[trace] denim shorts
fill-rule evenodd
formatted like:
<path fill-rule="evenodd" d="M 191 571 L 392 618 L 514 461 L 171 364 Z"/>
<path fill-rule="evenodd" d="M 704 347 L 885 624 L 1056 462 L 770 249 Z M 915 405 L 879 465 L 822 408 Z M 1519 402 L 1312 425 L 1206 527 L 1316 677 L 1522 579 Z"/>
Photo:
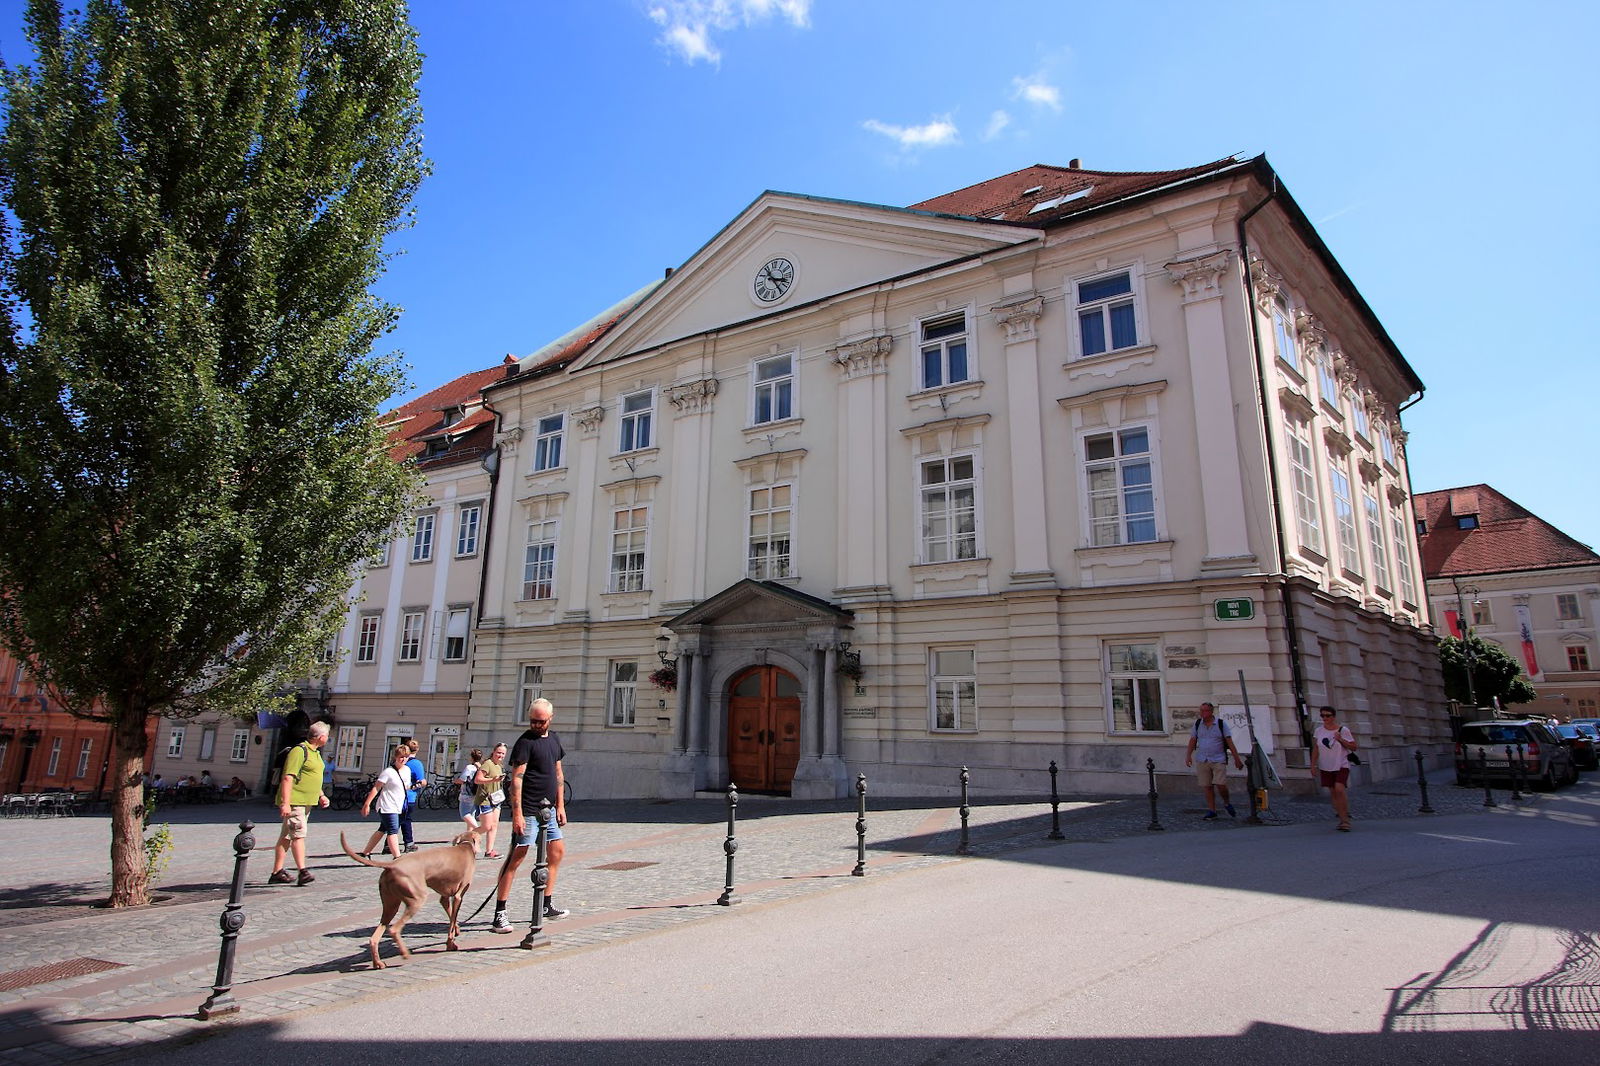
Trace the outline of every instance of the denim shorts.
<path fill-rule="evenodd" d="M 532 816 L 526 816 L 526 832 L 519 834 L 513 831 L 512 846 L 521 847 L 534 847 L 538 827 L 537 820 Z M 562 828 L 553 816 L 548 824 L 549 832 L 547 838 L 547 843 L 563 839 Z"/>
<path fill-rule="evenodd" d="M 378 813 L 378 828 L 380 832 L 387 834 L 397 834 L 400 830 L 399 813 Z"/>

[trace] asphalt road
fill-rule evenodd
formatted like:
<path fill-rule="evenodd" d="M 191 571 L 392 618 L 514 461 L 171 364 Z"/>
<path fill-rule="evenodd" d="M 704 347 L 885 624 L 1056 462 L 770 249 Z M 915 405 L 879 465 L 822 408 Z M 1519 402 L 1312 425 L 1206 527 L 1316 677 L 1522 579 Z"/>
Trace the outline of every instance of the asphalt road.
<path fill-rule="evenodd" d="M 169 1066 L 306 1059 L 361 1064 L 503 1061 L 590 1064 L 900 1064 L 1073 1062 L 1224 1063 L 1591 1064 L 1600 1053 L 1600 786 L 1588 781 L 1528 808 L 1363 822 L 1349 835 L 1315 822 L 1228 833 L 1168 833 L 1040 845 L 947 864 L 874 874 L 785 900 L 731 907 L 711 918 L 526 960 L 270 1020 L 240 1021 L 188 1046 L 131 1050 L 125 1060 Z M 405 965 L 428 966 L 426 952 Z"/>

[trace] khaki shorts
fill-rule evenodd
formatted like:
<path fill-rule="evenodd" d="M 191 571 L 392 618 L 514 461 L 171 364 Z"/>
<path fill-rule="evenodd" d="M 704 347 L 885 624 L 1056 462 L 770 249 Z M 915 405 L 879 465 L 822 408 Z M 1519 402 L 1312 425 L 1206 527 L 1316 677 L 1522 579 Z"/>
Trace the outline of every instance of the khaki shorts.
<path fill-rule="evenodd" d="M 1201 787 L 1220 785 L 1225 785 L 1227 778 L 1227 762 L 1213 762 L 1201 761 L 1195 763 L 1195 771 L 1197 779 Z"/>
<path fill-rule="evenodd" d="M 281 842 L 305 838 L 307 834 L 307 825 L 309 818 L 309 808 L 305 806 L 293 806 L 289 815 L 283 817 L 280 838 Z"/>

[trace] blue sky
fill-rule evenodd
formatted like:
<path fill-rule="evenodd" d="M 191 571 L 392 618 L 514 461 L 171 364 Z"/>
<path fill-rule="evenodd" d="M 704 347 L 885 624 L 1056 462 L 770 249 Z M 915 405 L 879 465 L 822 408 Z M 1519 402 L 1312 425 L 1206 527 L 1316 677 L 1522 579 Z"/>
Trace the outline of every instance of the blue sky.
<path fill-rule="evenodd" d="M 1591 412 L 1599 393 L 1595 198 L 1600 140 L 1589 54 L 1600 37 L 1600 4 L 1535 0 L 1519 4 L 1399 2 L 1254 3 L 884 0 L 413 0 L 425 61 L 422 89 L 433 172 L 380 291 L 406 309 L 392 342 L 412 367 L 412 394 L 513 353 L 527 354 L 685 259 L 766 188 L 901 206 L 1036 162 L 1117 170 L 1165 169 L 1263 151 L 1429 388 L 1405 415 L 1416 490 L 1486 481 L 1580 540 L 1600 546 L 1600 430 Z M 0 0 L 0 51 L 21 56 L 20 0 Z"/>

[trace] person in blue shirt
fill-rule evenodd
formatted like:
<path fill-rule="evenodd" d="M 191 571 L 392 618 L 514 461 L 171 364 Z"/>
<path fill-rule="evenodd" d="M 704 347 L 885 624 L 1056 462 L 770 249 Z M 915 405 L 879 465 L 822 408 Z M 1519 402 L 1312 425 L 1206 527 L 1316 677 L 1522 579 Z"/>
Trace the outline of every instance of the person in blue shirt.
<path fill-rule="evenodd" d="M 408 749 L 408 758 L 406 765 L 411 775 L 411 781 L 406 792 L 405 806 L 400 816 L 400 824 L 405 853 L 417 851 L 412 821 L 412 814 L 417 804 L 418 790 L 427 785 L 425 769 L 422 763 L 416 756 L 420 749 L 415 741 L 400 743 Z"/>

